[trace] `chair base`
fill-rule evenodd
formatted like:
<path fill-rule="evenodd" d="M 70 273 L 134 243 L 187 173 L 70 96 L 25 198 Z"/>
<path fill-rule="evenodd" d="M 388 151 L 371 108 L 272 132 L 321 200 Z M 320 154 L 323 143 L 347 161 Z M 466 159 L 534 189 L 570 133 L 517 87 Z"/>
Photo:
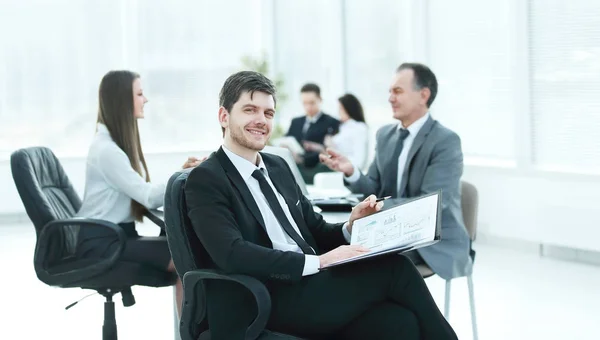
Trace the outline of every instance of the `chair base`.
<path fill-rule="evenodd" d="M 131 291 L 130 287 L 120 290 L 105 289 L 97 292 L 106 298 L 104 305 L 104 317 L 102 329 L 102 340 L 118 340 L 117 326 L 116 322 L 115 313 L 115 305 L 113 301 L 113 296 L 118 293 L 121 293 L 124 306 L 127 307 L 131 306 L 135 304 L 135 299 Z"/>
<path fill-rule="evenodd" d="M 112 300 L 114 293 L 109 291 L 110 292 L 103 292 L 102 295 L 104 295 L 106 299 L 104 306 L 104 318 L 102 330 L 102 340 L 118 340 L 117 329 L 115 314 L 115 306 Z"/>

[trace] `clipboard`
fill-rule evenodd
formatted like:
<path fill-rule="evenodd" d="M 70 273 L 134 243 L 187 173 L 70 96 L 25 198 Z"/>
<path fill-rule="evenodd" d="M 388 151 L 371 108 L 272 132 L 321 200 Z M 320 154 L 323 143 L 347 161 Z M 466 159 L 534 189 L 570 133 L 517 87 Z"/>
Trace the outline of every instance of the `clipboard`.
<path fill-rule="evenodd" d="M 392 210 L 402 207 L 408 208 L 416 202 L 420 200 L 427 199 L 433 197 L 436 199 L 435 206 L 435 220 L 433 224 L 434 229 L 432 234 L 429 237 L 412 242 L 404 243 L 400 243 L 396 246 L 388 247 L 384 247 L 365 254 L 332 263 L 319 269 L 321 271 L 350 263 L 372 259 L 381 256 L 391 254 L 396 254 L 432 245 L 440 241 L 441 239 L 441 200 L 442 190 L 437 190 L 439 191 L 405 201 L 390 208 L 356 220 L 354 223 L 360 220 L 365 220 L 372 221 L 381 217 L 389 215 Z M 403 224 L 401 228 L 405 228 Z M 355 230 L 353 230 L 354 235 Z"/>

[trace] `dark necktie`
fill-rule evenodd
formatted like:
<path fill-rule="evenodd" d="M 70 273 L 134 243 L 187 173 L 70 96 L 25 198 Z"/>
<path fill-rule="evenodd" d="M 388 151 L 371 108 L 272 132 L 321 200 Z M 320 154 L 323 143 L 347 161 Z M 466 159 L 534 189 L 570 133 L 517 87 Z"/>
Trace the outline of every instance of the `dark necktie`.
<path fill-rule="evenodd" d="M 269 184 L 261 170 L 257 169 L 252 173 L 252 177 L 258 180 L 262 192 L 267 200 L 269 206 L 282 227 L 288 235 L 292 238 L 305 254 L 315 255 L 315 253 L 308 243 L 296 232 L 286 216 L 276 197 L 275 193 Z"/>
<path fill-rule="evenodd" d="M 308 118 L 303 126 L 302 135 L 305 137 L 312 124 L 313 123 L 312 120 L 308 120 Z"/>
<path fill-rule="evenodd" d="M 408 137 L 409 133 L 408 129 L 400 128 L 402 129 L 397 129 L 395 133 L 392 137 L 394 141 L 391 145 L 395 145 L 392 155 L 388 164 L 384 170 L 382 185 L 382 196 L 388 196 L 397 197 L 398 193 L 398 186 L 399 174 L 398 176 L 399 157 L 403 148 L 404 140 Z"/>

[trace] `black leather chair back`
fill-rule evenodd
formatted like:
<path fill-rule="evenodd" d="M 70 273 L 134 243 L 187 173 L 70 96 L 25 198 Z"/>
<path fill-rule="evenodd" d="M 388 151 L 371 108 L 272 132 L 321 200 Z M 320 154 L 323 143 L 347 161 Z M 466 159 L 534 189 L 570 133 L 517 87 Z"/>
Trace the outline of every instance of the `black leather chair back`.
<path fill-rule="evenodd" d="M 191 169 L 188 169 L 177 172 L 172 175 L 167 184 L 164 203 L 164 214 L 167 238 L 174 265 L 180 278 L 183 279 L 183 275 L 187 272 L 207 267 L 202 259 L 210 259 L 208 254 L 197 237 L 188 216 L 184 190 L 187 179 Z M 197 311 L 193 319 L 197 321 L 196 329 L 192 332 L 198 335 L 209 327 L 205 317 L 206 309 L 206 301 L 205 288 L 203 284 L 199 283 L 195 293 L 196 300 L 190 302 L 197 305 L 192 309 Z"/>
<path fill-rule="evenodd" d="M 34 224 L 36 231 L 40 232 L 44 225 L 53 220 L 70 218 L 81 208 L 81 200 L 77 194 L 58 160 L 50 149 L 43 147 L 32 147 L 15 151 L 11 156 L 11 168 L 13 178 L 28 215 Z"/>
<path fill-rule="evenodd" d="M 187 271 L 195 270 L 203 267 L 201 261 L 202 258 L 208 256 L 201 243 L 194 231 L 190 220 L 187 213 L 184 189 L 191 168 L 174 173 L 168 181 L 164 203 L 164 214 L 167 238 L 174 264 L 181 279 Z"/>
<path fill-rule="evenodd" d="M 50 149 L 43 147 L 31 147 L 15 151 L 11 156 L 11 169 L 14 182 L 28 215 L 35 227 L 37 236 L 48 222 L 73 217 L 81 206 L 81 200 L 74 189 L 59 161 Z M 60 232 L 53 233 L 49 247 L 52 251 L 53 257 L 45 260 L 52 262 L 75 254 L 77 242 L 78 226 L 64 226 Z"/>

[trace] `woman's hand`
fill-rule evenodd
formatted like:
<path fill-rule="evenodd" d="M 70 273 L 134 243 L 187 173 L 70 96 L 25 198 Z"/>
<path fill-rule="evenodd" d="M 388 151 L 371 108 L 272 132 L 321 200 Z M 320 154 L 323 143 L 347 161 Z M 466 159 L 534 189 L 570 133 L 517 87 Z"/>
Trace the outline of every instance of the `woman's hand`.
<path fill-rule="evenodd" d="M 203 161 L 207 159 L 207 157 L 203 157 L 202 159 L 199 159 L 195 157 L 188 157 L 187 161 L 186 161 L 182 167 L 182 169 L 186 169 L 188 168 L 195 167 L 201 163 Z"/>

